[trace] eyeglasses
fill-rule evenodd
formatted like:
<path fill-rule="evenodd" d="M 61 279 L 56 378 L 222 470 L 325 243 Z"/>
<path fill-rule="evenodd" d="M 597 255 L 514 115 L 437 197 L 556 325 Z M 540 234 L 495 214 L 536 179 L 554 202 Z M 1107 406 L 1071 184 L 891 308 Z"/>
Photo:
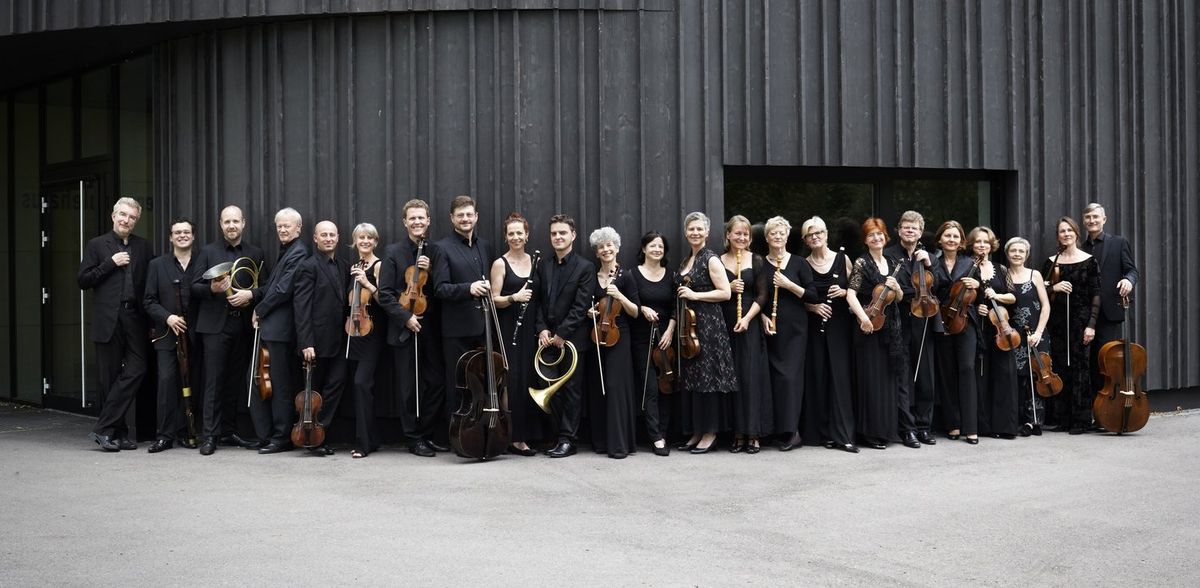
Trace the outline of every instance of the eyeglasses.
<path fill-rule="evenodd" d="M 804 236 L 806 237 L 803 238 L 808 239 L 813 238 L 821 235 L 826 234 L 827 230 L 818 230 L 820 231 L 815 231 Z"/>

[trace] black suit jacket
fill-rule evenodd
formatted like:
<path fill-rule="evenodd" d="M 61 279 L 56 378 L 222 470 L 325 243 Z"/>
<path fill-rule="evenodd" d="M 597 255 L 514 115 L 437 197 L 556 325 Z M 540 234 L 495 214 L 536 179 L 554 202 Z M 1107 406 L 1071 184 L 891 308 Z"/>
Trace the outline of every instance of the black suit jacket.
<path fill-rule="evenodd" d="M 198 309 L 195 330 L 197 334 L 213 334 L 222 332 L 230 311 L 235 309 L 227 303 L 225 292 L 211 292 L 210 281 L 201 277 L 209 268 L 225 261 L 233 261 L 239 257 L 248 257 L 262 268 L 265 255 L 260 247 L 242 241 L 237 248 L 229 249 L 225 240 L 221 239 L 202 248 L 198 255 L 194 255 L 192 263 L 196 270 L 192 284 L 192 299 L 196 301 Z M 239 272 L 235 286 L 245 287 L 250 285 L 247 272 Z M 241 310 L 246 314 L 240 318 L 234 319 L 248 322 L 249 314 L 253 307 L 253 303 Z M 262 288 L 253 288 L 255 302 L 262 298 Z M 265 268 L 259 276 L 260 281 L 266 278 Z"/>
<path fill-rule="evenodd" d="M 463 337 L 482 336 L 485 331 L 484 317 L 476 299 L 470 293 L 470 284 L 481 279 L 487 279 L 494 256 L 489 242 L 475 236 L 473 246 L 468 247 L 461 236 L 456 233 L 437 242 L 438 255 L 433 259 L 435 294 L 442 301 L 442 337 Z"/>
<path fill-rule="evenodd" d="M 545 330 L 564 339 L 579 341 L 591 325 L 587 312 L 591 306 L 593 293 L 597 287 L 596 270 L 593 263 L 572 252 L 559 264 L 557 258 L 552 256 L 538 266 L 539 286 L 536 296 L 540 301 L 536 327 L 538 333 Z M 561 272 L 560 280 L 556 285 L 555 274 Z"/>
<path fill-rule="evenodd" d="M 298 350 L 313 346 L 318 357 L 329 358 L 342 354 L 345 349 L 345 337 L 344 326 L 348 305 L 348 285 L 350 281 L 349 264 L 336 256 L 331 260 L 319 252 L 303 260 L 296 269 L 294 292 L 295 325 Z"/>
<path fill-rule="evenodd" d="M 388 245 L 380 269 L 378 301 L 388 317 L 389 327 L 387 334 L 388 345 L 401 346 L 411 338 L 412 332 L 405 326 L 412 313 L 399 304 L 399 298 L 407 290 L 408 284 L 405 278 L 406 269 L 415 263 L 415 246 L 406 237 L 404 241 Z M 432 275 L 438 256 L 436 244 L 427 240 L 423 253 L 431 262 L 423 291 L 426 298 L 426 311 L 422 318 L 422 335 L 429 335 L 436 332 L 434 323 L 439 319 L 438 307 L 439 303 L 434 294 L 434 280 Z"/>
<path fill-rule="evenodd" d="M 197 271 L 197 264 L 191 262 L 186 270 L 181 269 L 172 251 L 151 260 L 148 271 L 143 306 L 152 321 L 152 326 L 155 337 L 163 336 L 154 343 L 154 349 L 165 350 L 174 349 L 176 344 L 176 336 L 166 323 L 167 318 L 172 315 L 181 315 L 187 323 L 189 334 L 194 332 L 196 309 L 191 296 L 191 285 L 196 274 L 204 271 Z M 179 284 L 178 294 L 176 288 L 176 280 Z"/>
<path fill-rule="evenodd" d="M 94 291 L 91 337 L 92 342 L 107 342 L 112 339 L 116 326 L 122 300 L 125 272 L 132 272 L 133 291 L 130 298 L 141 316 L 141 302 L 143 298 L 148 267 L 153 257 L 148 241 L 132 233 L 127 240 L 131 262 L 120 268 L 111 260 L 112 256 L 122 250 L 122 243 L 115 233 L 111 231 L 88 241 L 86 246 L 77 279 L 79 287 L 84 290 L 90 289 Z"/>
<path fill-rule="evenodd" d="M 972 272 L 974 265 L 974 260 L 969 256 L 960 251 L 956 257 L 955 264 L 952 270 L 948 272 L 945 266 L 944 260 L 939 254 L 934 261 L 933 272 L 936 282 L 935 291 L 940 303 L 944 305 L 950 301 L 950 290 L 954 283 L 969 275 L 974 278 L 979 279 L 978 271 Z M 978 319 L 976 304 L 971 304 L 967 310 L 972 323 Z M 982 300 L 981 295 L 977 292 L 976 301 Z"/>
<path fill-rule="evenodd" d="M 1132 284 L 1136 285 L 1140 275 L 1134 263 L 1130 246 L 1127 240 L 1120 236 L 1102 231 L 1096 240 L 1088 239 L 1081 245 L 1083 250 L 1096 256 L 1099 268 L 1100 285 L 1101 318 L 1110 322 L 1122 322 L 1125 317 L 1125 311 L 1120 305 L 1120 296 L 1117 289 L 1117 283 L 1122 279 L 1129 279 Z"/>
<path fill-rule="evenodd" d="M 300 264 L 308 255 L 308 251 L 298 236 L 286 248 L 282 255 L 272 267 L 269 279 L 263 290 L 262 299 L 255 305 L 254 312 L 258 315 L 261 339 L 265 341 L 293 343 L 296 339 L 293 302 L 295 274 Z"/>

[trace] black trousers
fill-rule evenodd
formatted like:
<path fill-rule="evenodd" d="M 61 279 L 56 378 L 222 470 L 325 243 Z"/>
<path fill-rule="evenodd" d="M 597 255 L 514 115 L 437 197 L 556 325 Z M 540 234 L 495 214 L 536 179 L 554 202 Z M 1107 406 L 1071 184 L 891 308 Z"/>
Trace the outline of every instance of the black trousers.
<path fill-rule="evenodd" d="M 947 430 L 959 429 L 962 435 L 973 435 L 978 433 L 978 400 L 976 366 L 978 332 L 973 324 L 969 324 L 962 333 L 955 335 L 940 335 L 936 337 L 937 359 L 939 370 L 944 421 Z"/>
<path fill-rule="evenodd" d="M 902 326 L 909 335 L 909 356 L 910 368 L 906 376 L 900 383 L 900 394 L 902 404 L 899 423 L 901 432 L 909 430 L 930 431 L 936 398 L 935 377 L 936 352 L 935 347 L 935 340 L 943 335 L 934 332 L 931 320 L 911 317 L 902 320 Z M 924 343 L 922 348 L 922 337 L 924 333 Z M 903 407 L 907 402 L 907 410 Z"/>
<path fill-rule="evenodd" d="M 379 448 L 381 444 L 380 437 L 374 420 L 375 388 L 377 370 L 386 348 L 386 343 L 380 338 L 373 345 L 365 346 L 357 360 L 350 362 L 353 367 L 353 380 L 355 396 L 356 446 L 361 452 L 368 453 Z"/>
<path fill-rule="evenodd" d="M 118 321 L 112 337 L 108 342 L 95 342 L 99 378 L 101 411 L 93 432 L 102 435 L 124 438 L 128 433 L 126 417 L 132 407 L 148 366 L 149 349 L 147 325 L 136 309 L 123 310 L 118 313 Z"/>
<path fill-rule="evenodd" d="M 581 418 L 583 394 L 583 383 L 587 354 L 586 344 L 590 346 L 589 331 L 583 329 L 582 336 L 573 341 L 577 351 L 580 355 L 575 373 L 560 387 L 550 401 L 551 413 L 558 429 L 558 441 L 576 442 Z M 531 387 L 542 388 L 546 383 L 535 375 L 531 381 Z M 545 352 L 548 359 L 557 356 L 550 349 Z M 569 353 L 564 343 L 563 353 Z M 564 357 L 563 362 L 570 362 L 569 357 Z"/>
<path fill-rule="evenodd" d="M 390 347 L 394 369 L 393 376 L 401 406 L 401 423 L 406 440 L 411 445 L 420 440 L 433 437 L 439 425 L 444 429 L 448 426 L 447 402 L 444 381 L 446 374 L 442 353 L 434 344 L 433 336 L 417 336 L 409 338 L 404 345 Z M 420 404 L 419 418 L 417 414 L 418 400 Z M 418 346 L 414 352 L 414 345 Z"/>
<path fill-rule="evenodd" d="M 187 436 L 186 420 L 183 408 L 182 388 L 181 388 L 178 356 L 175 349 L 156 349 L 157 371 L 156 439 L 173 441 Z M 192 402 L 196 401 L 193 395 Z"/>
<path fill-rule="evenodd" d="M 226 321 L 223 332 L 203 335 L 204 362 L 203 379 L 203 418 L 202 437 L 214 439 L 237 432 L 236 414 L 239 401 L 245 403 L 249 382 L 250 353 L 253 342 L 252 331 L 248 327 L 248 319 L 231 315 Z"/>
<path fill-rule="evenodd" d="M 645 340 L 633 340 L 632 346 L 635 386 L 635 400 L 644 419 L 647 435 L 651 443 L 666 438 L 671 422 L 671 395 L 664 395 L 659 392 L 657 377 L 658 373 L 657 367 L 648 362 L 648 353 L 650 349 L 650 342 Z"/>
<path fill-rule="evenodd" d="M 267 341 L 263 343 L 270 355 L 269 372 L 273 392 L 271 397 L 264 402 L 256 390 L 252 397 L 250 410 L 256 433 L 260 439 L 279 445 L 289 445 L 291 426 L 295 419 L 294 400 L 296 393 L 302 391 L 302 381 L 299 377 L 299 358 L 294 352 L 292 343 Z"/>
<path fill-rule="evenodd" d="M 346 378 L 347 362 L 343 355 L 339 355 L 331 357 L 316 357 L 312 370 L 312 382 L 313 390 L 321 394 L 322 404 L 317 420 L 328 432 L 342 398 Z M 303 386 L 296 391 L 303 390 Z"/>

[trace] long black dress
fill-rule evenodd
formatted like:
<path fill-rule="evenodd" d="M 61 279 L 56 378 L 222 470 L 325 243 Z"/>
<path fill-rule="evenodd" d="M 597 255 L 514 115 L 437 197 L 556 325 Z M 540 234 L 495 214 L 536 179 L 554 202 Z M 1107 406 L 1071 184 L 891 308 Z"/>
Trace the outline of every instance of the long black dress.
<path fill-rule="evenodd" d="M 644 397 L 645 404 L 643 412 L 648 440 L 654 442 L 666 438 L 671 426 L 673 408 L 677 394 L 660 394 L 657 382 L 658 371 L 652 364 L 648 373 L 647 367 L 652 325 L 640 314 L 630 321 L 630 329 L 635 381 L 635 399 L 640 408 Z M 629 271 L 633 275 L 641 305 L 653 309 L 659 316 L 659 329 L 655 339 L 662 336 L 662 329 L 668 325 L 674 310 L 676 277 L 674 272 L 668 269 L 660 281 L 652 281 L 646 278 L 637 267 Z"/>
<path fill-rule="evenodd" d="M 900 379 L 907 371 L 907 342 L 901 335 L 897 304 L 885 306 L 885 320 L 883 328 L 870 334 L 863 334 L 860 328 L 854 327 L 855 359 L 857 378 L 855 388 L 855 411 L 858 434 L 866 443 L 883 444 L 898 440 L 898 417 L 897 408 Z M 871 302 L 874 287 L 887 281 L 868 251 L 854 262 L 848 286 L 855 294 L 859 302 L 865 309 Z M 896 258 L 884 256 L 889 270 L 900 262 Z"/>
<path fill-rule="evenodd" d="M 739 386 L 732 398 L 733 430 L 735 434 L 753 438 L 771 434 L 773 427 L 772 411 L 773 405 L 765 343 L 760 320 L 757 316 L 748 322 L 747 330 L 741 333 L 734 333 L 733 328 L 737 321 L 737 303 L 738 295 L 734 292 L 729 300 L 721 305 L 731 341 L 736 374 L 739 380 Z M 767 301 L 767 290 L 760 281 L 765 265 L 762 256 L 756 255 L 744 255 L 741 273 L 745 288 L 741 296 L 743 313 L 747 313 L 756 301 L 760 308 L 765 308 Z M 733 272 L 726 269 L 727 278 L 732 282 L 737 279 Z"/>
<path fill-rule="evenodd" d="M 802 298 L 780 287 L 778 295 L 776 334 L 766 336 L 773 400 L 774 432 L 781 435 L 789 435 L 799 430 L 801 412 L 804 400 L 805 373 L 805 360 L 808 335 L 808 313 L 803 303 L 815 303 L 820 300 L 812 287 L 813 277 L 810 265 L 797 256 L 791 256 L 781 270 L 782 274 L 804 289 Z M 773 274 L 776 270 L 775 262 L 769 259 L 763 277 L 771 299 L 764 311 L 769 317 L 774 303 Z"/>
<path fill-rule="evenodd" d="M 979 433 L 1010 438 L 1018 434 L 1018 402 L 1013 351 L 1002 351 L 995 343 L 997 330 L 988 319 L 981 319 L 981 343 L 985 349 L 982 354 L 983 360 L 977 385 L 979 397 Z M 1012 289 L 1006 268 L 993 264 L 995 271 L 989 280 L 982 281 L 977 301 L 990 307 L 983 293 L 989 287 L 999 294 L 1011 293 Z M 1012 314 L 1012 308 L 998 303 L 999 307 Z"/>
<path fill-rule="evenodd" d="M 603 379 L 601 380 L 595 345 L 589 345 L 588 380 L 590 426 L 593 449 L 598 453 L 606 453 L 611 457 L 621 457 L 636 452 L 636 429 L 637 401 L 634 393 L 635 389 L 628 315 L 621 309 L 615 321 L 620 333 L 619 341 L 613 346 L 599 348 L 603 366 Z M 639 305 L 638 292 L 630 270 L 622 270 L 614 281 L 617 287 L 635 306 Z M 596 300 L 602 300 L 604 293 L 597 280 L 594 296 Z M 621 306 L 614 299 L 611 304 Z"/>
<path fill-rule="evenodd" d="M 852 334 L 857 324 L 845 297 L 827 301 L 832 308 L 832 316 L 825 322 L 816 313 L 809 316 L 811 325 L 807 349 L 804 421 L 803 439 L 807 443 L 832 443 L 838 446 L 854 443 L 855 433 L 853 402 L 853 354 Z M 836 284 L 846 290 L 850 279 L 845 270 L 847 257 L 839 251 L 828 271 L 822 273 L 813 268 L 813 290 L 818 293 L 828 292 L 829 287 Z"/>
<path fill-rule="evenodd" d="M 351 374 L 353 374 L 356 426 L 356 448 L 365 455 L 379 448 L 381 443 L 374 419 L 375 398 L 374 391 L 378 367 L 386 347 L 387 317 L 373 299 L 363 310 L 372 319 L 373 329 L 365 336 L 349 337 L 347 358 L 352 362 Z M 378 288 L 376 273 L 381 262 L 378 258 L 366 271 L 367 281 Z M 348 290 L 352 292 L 354 281 L 352 277 Z"/>
<path fill-rule="evenodd" d="M 553 438 L 557 435 L 548 416 L 535 404 L 527 389 L 532 381 L 533 360 L 538 344 L 535 326 L 538 300 L 536 296 L 527 304 L 519 332 L 516 327 L 517 318 L 521 312 L 521 304 L 515 303 L 497 310 L 500 327 L 499 339 L 505 346 L 509 367 L 506 380 L 508 408 L 510 413 L 510 433 L 512 442 L 534 442 Z M 518 275 L 505 258 L 501 257 L 504 263 L 505 271 L 500 294 L 505 296 L 516 293 L 525 286 L 529 277 Z M 531 290 L 537 292 L 536 285 L 530 285 Z"/>
<path fill-rule="evenodd" d="M 1042 397 L 1036 394 L 1031 384 L 1031 376 L 1026 331 L 1033 332 L 1037 327 L 1041 311 L 1041 302 L 1033 278 L 1033 271 L 1030 269 L 1030 279 L 1024 282 L 1013 284 L 1013 292 L 1016 297 L 1016 302 L 1011 308 L 1010 323 L 1022 336 L 1022 345 L 1013 351 L 1015 371 L 1014 377 L 1017 385 L 1020 414 L 1020 422 L 1032 426 L 1042 424 L 1044 416 L 1044 403 Z M 1039 343 L 1036 351 L 1049 353 L 1049 340 L 1044 337 Z"/>
<path fill-rule="evenodd" d="M 738 383 L 734 367 L 727 326 L 718 303 L 711 302 L 689 301 L 687 306 L 695 312 L 700 351 L 695 358 L 681 360 L 682 368 L 680 382 L 682 426 L 683 432 L 690 435 L 721 431 L 729 428 L 728 407 L 729 393 L 737 389 Z M 690 270 L 683 276 L 690 277 L 692 290 L 698 293 L 713 291 L 714 287 L 708 268 L 709 260 L 716 256 L 711 250 L 705 248 L 698 252 Z"/>
<path fill-rule="evenodd" d="M 1090 345 L 1083 344 L 1083 330 L 1088 327 L 1095 328 L 1100 306 L 1098 264 L 1093 256 L 1085 260 L 1070 264 L 1062 263 L 1058 265 L 1061 281 L 1071 282 L 1073 291 L 1069 294 L 1058 293 L 1051 298 L 1051 312 L 1047 329 L 1051 343 L 1051 355 L 1055 371 L 1063 381 L 1063 392 L 1051 398 L 1051 409 L 1058 426 L 1079 430 L 1088 427 L 1092 420 L 1092 403 L 1094 392 L 1090 380 Z M 1055 262 L 1049 258 L 1043 266 L 1043 276 L 1050 276 Z"/>

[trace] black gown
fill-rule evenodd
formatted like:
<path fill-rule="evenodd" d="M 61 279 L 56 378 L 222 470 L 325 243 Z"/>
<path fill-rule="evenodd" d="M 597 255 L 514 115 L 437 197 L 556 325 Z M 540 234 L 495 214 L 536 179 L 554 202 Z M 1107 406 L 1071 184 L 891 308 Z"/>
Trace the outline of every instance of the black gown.
<path fill-rule="evenodd" d="M 681 360 L 682 368 L 680 381 L 682 428 L 685 434 L 699 434 L 722 431 L 729 428 L 729 393 L 737 389 L 738 385 L 727 328 L 719 303 L 711 302 L 689 301 L 687 307 L 695 312 L 697 337 L 700 343 L 700 352 L 695 358 Z M 690 277 L 692 290 L 698 293 L 713 291 L 714 287 L 708 268 L 709 261 L 716 255 L 706 248 L 698 252 L 690 270 L 683 276 Z"/>
<path fill-rule="evenodd" d="M 596 348 L 594 344 L 588 346 L 588 375 L 589 419 L 593 449 L 598 453 L 606 453 L 612 457 L 622 457 L 636 452 L 636 432 L 635 425 L 639 398 L 635 401 L 632 353 L 628 315 L 621 309 L 615 321 L 620 333 L 619 341 L 613 346 L 599 348 L 604 371 L 602 380 L 596 358 Z M 615 279 L 616 286 L 635 306 L 639 305 L 638 292 L 630 271 L 623 269 Z M 604 291 L 596 280 L 595 300 L 602 300 Z M 614 299 L 611 304 L 621 306 Z"/>
<path fill-rule="evenodd" d="M 643 414 L 648 441 L 655 442 L 666 437 L 670 430 L 677 394 L 660 394 L 657 382 L 658 371 L 653 365 L 647 373 L 648 356 L 650 345 L 651 324 L 640 314 L 630 321 L 630 329 L 635 381 L 635 401 L 639 403 L 639 409 L 644 398 Z M 674 271 L 666 270 L 662 279 L 656 282 L 646 279 L 639 269 L 635 268 L 629 272 L 633 275 L 641 306 L 653 309 L 659 316 L 660 329 L 655 338 L 661 337 L 661 329 L 666 326 L 674 315 L 675 287 L 677 280 Z"/>
<path fill-rule="evenodd" d="M 803 303 L 815 303 L 820 300 L 812 287 L 813 277 L 810 265 L 798 256 L 792 256 L 781 271 L 783 275 L 804 289 L 803 299 L 781 288 L 778 293 L 776 334 L 766 336 L 773 404 L 774 432 L 785 436 L 799 431 L 801 410 L 804 402 L 805 370 L 805 361 L 808 336 L 808 313 Z M 769 318 L 775 301 L 772 273 L 777 270 L 774 261 L 769 259 L 762 276 L 770 298 L 764 312 Z"/>
<path fill-rule="evenodd" d="M 823 322 L 817 314 L 809 314 L 811 324 L 807 349 L 803 439 L 807 443 L 820 443 L 831 442 L 839 446 L 853 443 L 855 436 L 853 401 L 853 354 L 852 334 L 857 327 L 855 316 L 850 312 L 846 297 L 828 301 L 833 310 L 831 318 Z M 824 294 L 833 283 L 847 289 L 849 282 L 845 269 L 847 258 L 844 253 L 838 253 L 828 271 L 822 273 L 813 268 L 813 290 Z"/>
<path fill-rule="evenodd" d="M 1085 428 L 1091 424 L 1094 392 L 1090 380 L 1090 345 L 1083 344 L 1083 330 L 1088 327 L 1095 327 L 1100 308 L 1098 264 L 1094 257 L 1071 264 L 1062 263 L 1058 264 L 1061 280 L 1072 283 L 1073 293 L 1058 293 L 1051 297 L 1051 312 L 1046 332 L 1051 341 L 1051 352 L 1054 369 L 1063 381 L 1063 391 L 1050 399 L 1052 412 L 1057 425 L 1076 429 Z M 1054 264 L 1051 258 L 1043 266 L 1043 276 L 1050 276 Z"/>
<path fill-rule="evenodd" d="M 552 426 L 549 416 L 541 410 L 533 400 L 528 391 L 531 382 L 535 381 L 531 373 L 538 342 L 535 327 L 538 300 L 535 295 L 525 308 L 521 327 L 515 338 L 517 316 L 521 313 L 521 303 L 515 303 L 497 310 L 500 327 L 499 339 L 504 344 L 509 366 L 506 377 L 507 403 L 510 415 L 510 433 L 512 442 L 535 442 L 554 438 L 557 432 Z M 526 285 L 528 277 L 518 276 L 505 257 L 500 257 L 506 267 L 500 294 L 504 296 L 514 294 Z M 529 287 L 537 293 L 536 284 Z"/>
<path fill-rule="evenodd" d="M 1002 351 L 995 343 L 997 330 L 988 318 L 981 320 L 981 344 L 984 348 L 977 386 L 979 398 L 979 433 L 987 435 L 1011 437 L 1018 433 L 1018 402 L 1013 351 Z M 989 286 L 998 294 L 1012 293 L 1006 268 L 993 263 L 995 271 L 990 280 L 982 281 L 977 302 L 989 306 L 983 293 Z M 999 307 L 1012 314 L 1012 308 L 998 303 Z"/>
<path fill-rule="evenodd" d="M 770 386 L 769 367 L 761 321 L 757 316 L 748 322 L 747 330 L 741 333 L 734 333 L 733 328 L 737 320 L 736 312 L 738 295 L 733 293 L 729 301 L 721 304 L 724 318 L 729 330 L 735 369 L 739 384 L 732 397 L 733 432 L 746 437 L 761 437 L 771 434 L 773 429 L 773 399 Z M 765 308 L 767 301 L 767 290 L 760 281 L 765 265 L 763 257 L 756 255 L 744 255 L 741 276 L 746 287 L 741 295 L 743 313 L 748 312 L 752 304 L 757 302 L 760 308 Z M 738 278 L 726 268 L 727 279 L 731 282 Z"/>
<path fill-rule="evenodd" d="M 378 368 L 386 348 L 387 318 L 374 299 L 363 309 L 374 325 L 372 329 L 366 336 L 348 337 L 347 359 L 351 361 L 354 387 L 354 400 L 356 423 L 356 448 L 365 455 L 380 448 L 381 440 L 374 421 L 376 398 L 374 392 Z M 366 271 L 367 281 L 378 288 L 376 273 L 381 262 L 378 258 Z M 354 281 L 352 277 L 347 290 L 353 292 Z"/>
<path fill-rule="evenodd" d="M 1014 377 L 1017 387 L 1020 410 L 1019 417 L 1021 423 L 1041 426 L 1044 418 L 1044 405 L 1043 398 L 1035 393 L 1035 388 L 1031 383 L 1031 377 L 1029 356 L 1026 344 L 1026 329 L 1032 332 L 1036 329 L 1041 311 L 1041 304 L 1036 287 L 1033 281 L 1033 271 L 1030 269 L 1030 280 L 1020 283 L 1014 283 L 1013 292 L 1017 300 L 1011 308 L 1010 323 L 1022 336 L 1022 345 L 1013 351 L 1015 372 Z M 1036 350 L 1040 352 L 1049 352 L 1049 341 L 1044 336 Z"/>
<path fill-rule="evenodd" d="M 885 443 L 898 440 L 898 415 L 897 408 L 900 379 L 907 371 L 907 342 L 901 335 L 897 303 L 886 306 L 884 327 L 870 334 L 864 334 L 858 326 L 855 318 L 854 334 L 856 374 L 855 401 L 856 428 L 860 437 L 868 443 Z M 848 286 L 855 294 L 864 310 L 871 302 L 874 288 L 887 280 L 867 251 L 855 261 Z M 895 258 L 885 256 L 889 271 L 901 262 Z"/>

